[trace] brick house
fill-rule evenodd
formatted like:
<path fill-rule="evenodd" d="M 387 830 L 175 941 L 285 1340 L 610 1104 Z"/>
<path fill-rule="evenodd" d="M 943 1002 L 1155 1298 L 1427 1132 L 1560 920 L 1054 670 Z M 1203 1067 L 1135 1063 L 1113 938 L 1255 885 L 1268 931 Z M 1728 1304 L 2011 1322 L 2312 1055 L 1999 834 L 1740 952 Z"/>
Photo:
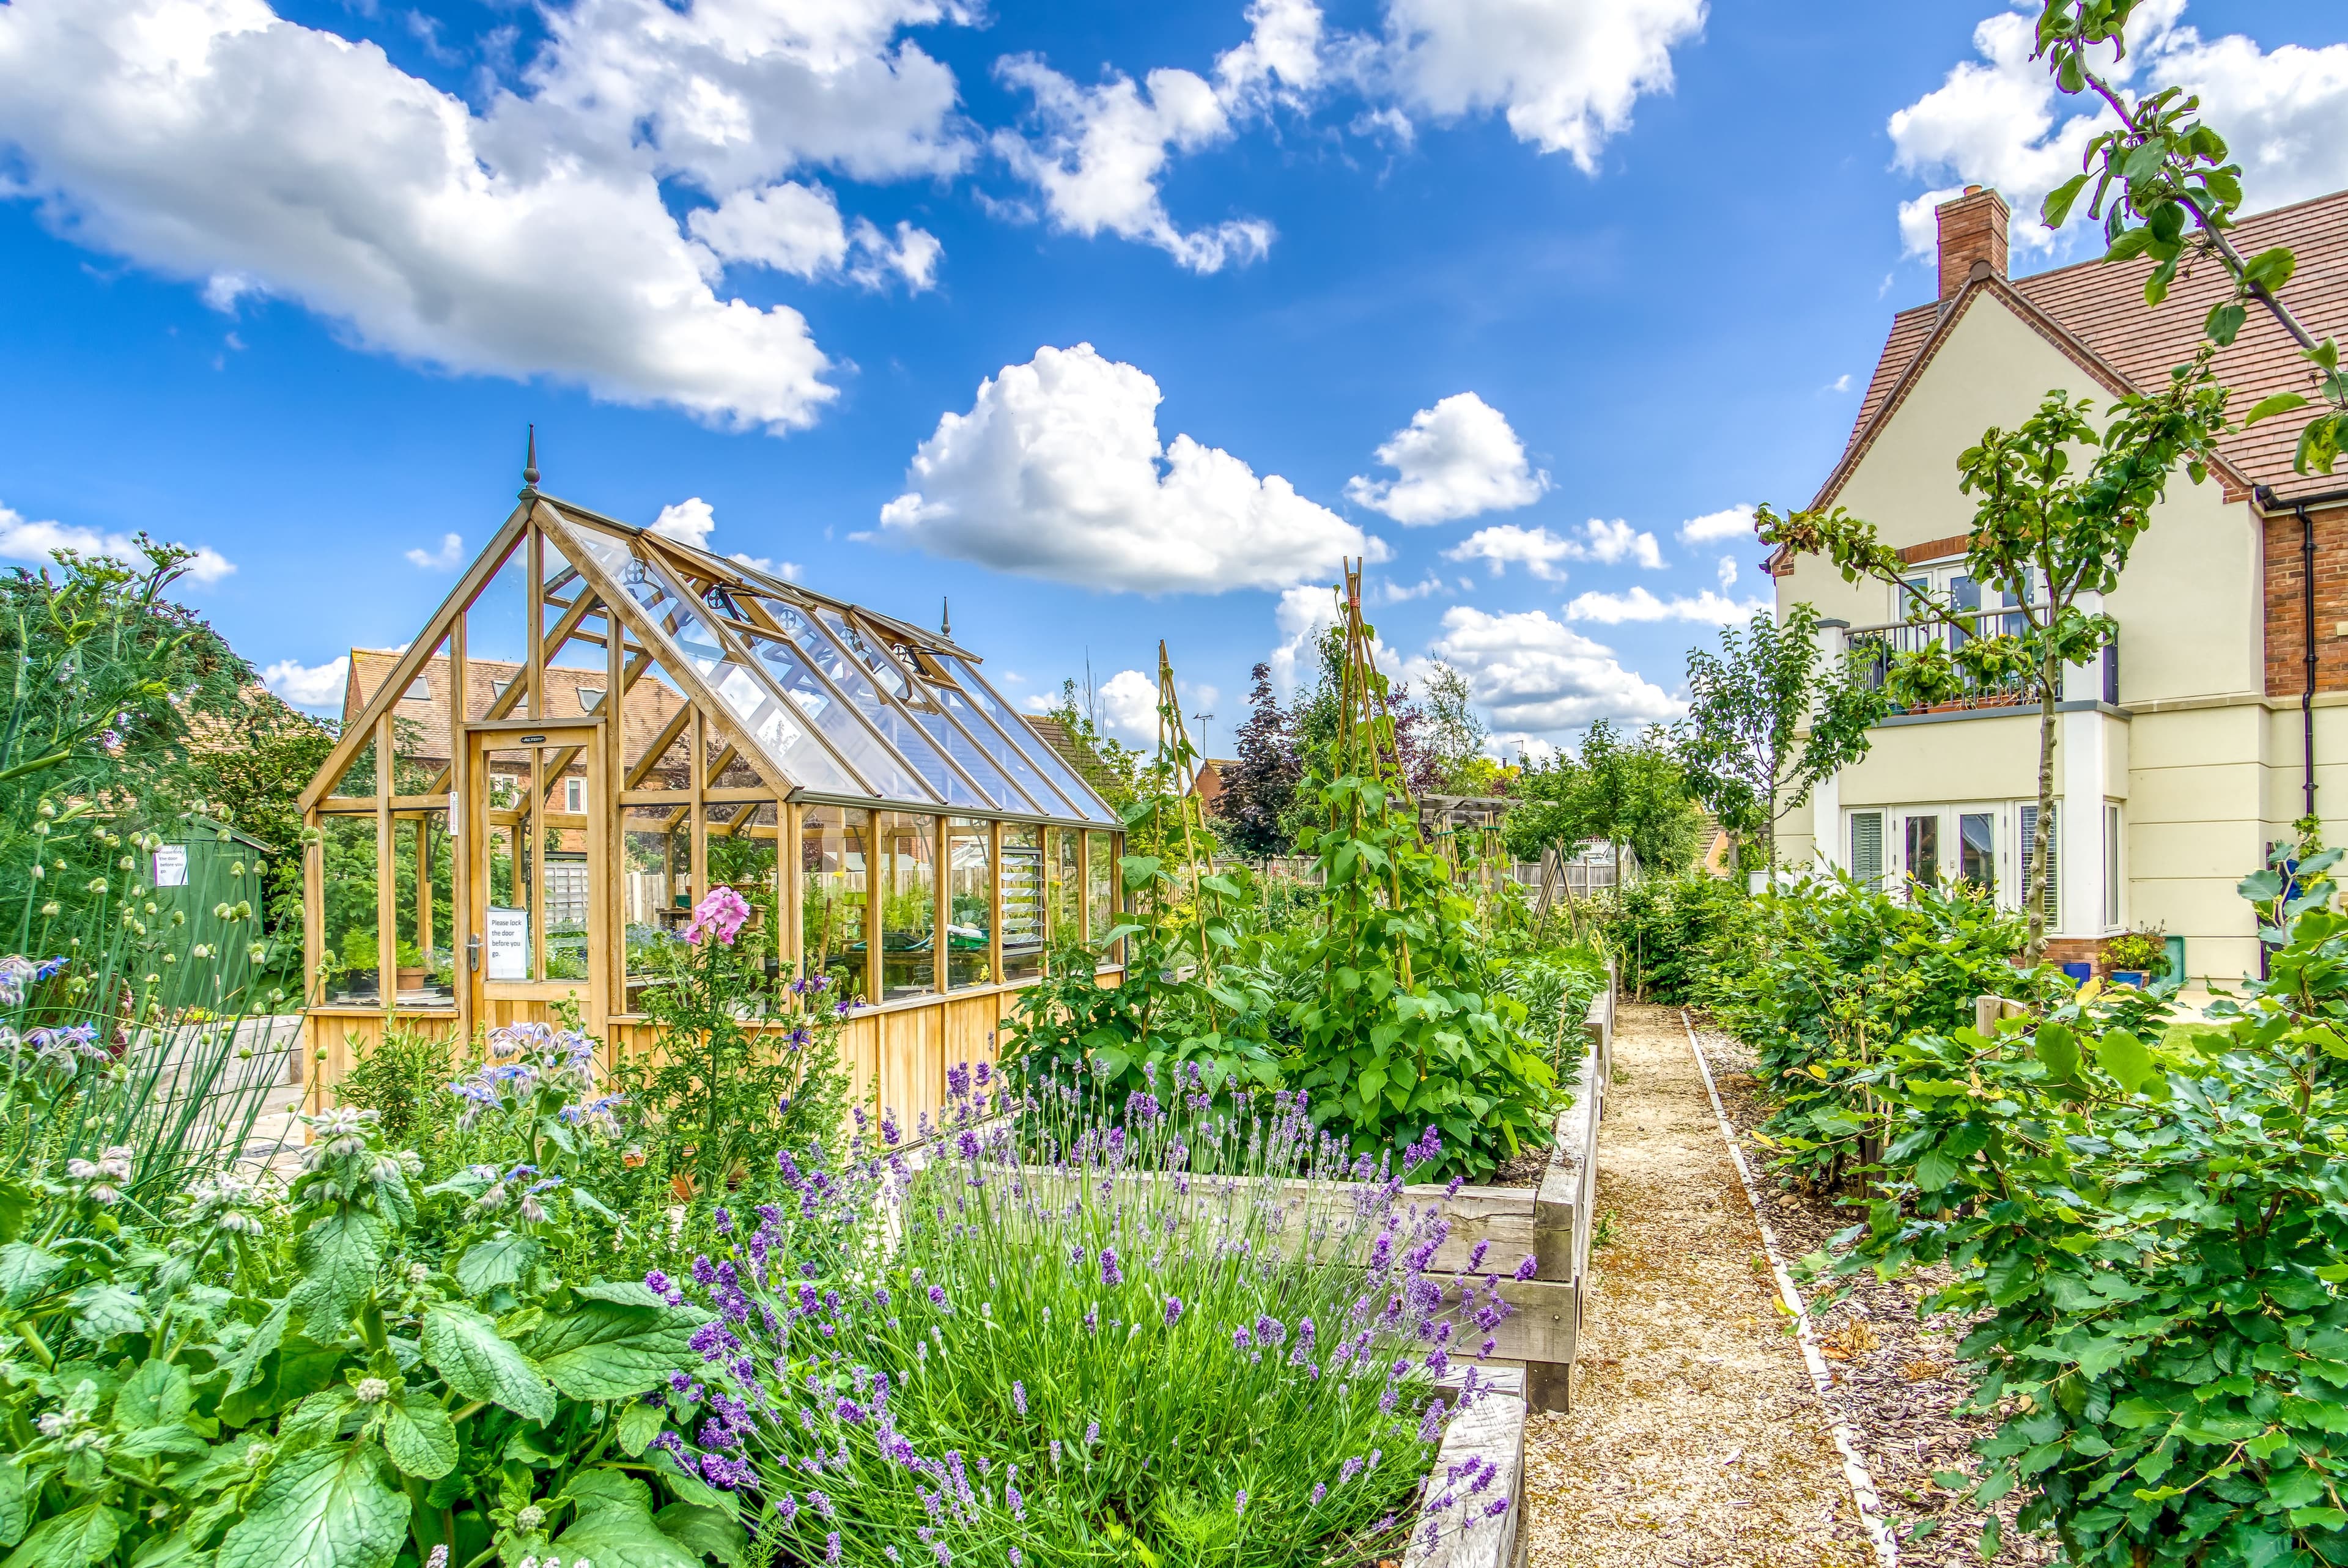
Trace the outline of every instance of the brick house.
<path fill-rule="evenodd" d="M 2274 419 L 2225 439 L 2215 471 L 2198 487 L 2180 470 L 2106 609 L 2119 621 L 2118 644 L 2093 667 L 2070 670 L 2059 696 L 2052 956 L 2094 961 L 2111 935 L 2151 929 L 2182 940 L 2187 975 L 2226 981 L 2259 965 L 2254 919 L 2234 886 L 2299 819 L 2348 804 L 2348 475 L 2301 477 L 2291 469 L 2302 415 Z M 1842 455 L 1812 502 L 1867 517 L 1931 589 L 1995 610 L 1962 559 L 1974 503 L 1957 490 L 1956 457 L 1990 426 L 2013 427 L 2054 388 L 2096 398 L 2099 417 L 2116 393 L 2154 385 L 2195 352 L 2209 309 L 2230 292 L 2221 270 L 2203 266 L 2147 309 L 2141 288 L 2150 263 L 2086 262 L 2015 279 L 2008 275 L 2007 205 L 1994 191 L 1973 188 L 1939 209 L 1939 296 L 1897 313 Z M 1825 783 L 1779 835 L 1796 862 L 1816 858 L 1868 876 L 1965 876 L 2018 907 L 2024 845 L 2036 825 L 2037 693 L 1985 691 L 1949 709 L 1887 718 L 1868 757 Z M 2287 296 L 2320 333 L 2348 305 L 2348 191 L 2246 219 L 2233 238 L 2246 254 L 2287 243 L 2299 260 Z M 1893 591 L 1878 583 L 1846 584 L 1825 560 L 1780 555 L 1770 561 L 1779 611 L 1807 600 L 1858 646 L 1899 649 L 1947 632 L 1903 626 Z M 2216 365 L 2238 415 L 2271 392 L 2311 389 L 2308 364 L 2270 318 L 2258 311 Z"/>

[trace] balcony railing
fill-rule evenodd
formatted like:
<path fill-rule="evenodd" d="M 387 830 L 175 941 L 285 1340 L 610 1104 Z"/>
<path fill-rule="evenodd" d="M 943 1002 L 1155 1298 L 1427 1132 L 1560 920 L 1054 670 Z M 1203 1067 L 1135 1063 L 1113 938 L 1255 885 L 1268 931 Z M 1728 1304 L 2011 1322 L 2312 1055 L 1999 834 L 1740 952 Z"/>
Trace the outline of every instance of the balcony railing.
<path fill-rule="evenodd" d="M 1980 632 L 1967 633 L 1943 624 L 1900 621 L 1849 628 L 1845 633 L 1849 648 L 1865 661 L 1869 684 L 1879 689 L 1886 682 L 1894 657 L 1939 646 L 1955 654 L 1971 637 L 2021 633 L 2026 627 L 2019 613 L 1985 612 L 1979 618 Z M 1931 712 L 2034 705 L 2041 701 L 2040 684 L 2034 674 L 2021 674 L 2003 680 L 1982 681 L 1960 667 L 1957 671 L 1965 687 L 1960 695 L 1921 711 Z M 2105 703 L 2118 704 L 2118 650 L 2116 642 L 2106 646 L 2098 656 L 2095 692 Z M 2075 676 L 2065 683 L 2075 695 L 2080 683 Z M 1909 711 L 1894 704 L 1894 712 Z"/>

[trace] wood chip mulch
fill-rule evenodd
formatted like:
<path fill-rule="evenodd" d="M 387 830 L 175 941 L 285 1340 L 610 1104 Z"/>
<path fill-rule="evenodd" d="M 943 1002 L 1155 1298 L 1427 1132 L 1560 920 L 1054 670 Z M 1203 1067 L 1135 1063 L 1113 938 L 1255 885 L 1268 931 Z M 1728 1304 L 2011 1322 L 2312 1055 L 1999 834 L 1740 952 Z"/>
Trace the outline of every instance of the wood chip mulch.
<path fill-rule="evenodd" d="M 1867 1274 L 1841 1302 L 1821 1308 L 1817 1286 L 1802 1286 L 1834 1378 L 1829 1398 L 1837 1413 L 1854 1429 L 1862 1460 L 1874 1481 L 1897 1538 L 1902 1568 L 1978 1568 L 1975 1547 L 1986 1516 L 1933 1481 L 1934 1471 L 1975 1473 L 1972 1444 L 1994 1430 L 1991 1418 L 1958 1413 L 1973 1383 L 1955 1350 L 1970 1325 L 1957 1318 L 1919 1322 L 1919 1302 L 1946 1279 L 1936 1271 L 1886 1284 Z M 1698 1021 L 1697 1031 L 1748 1163 L 1761 1180 L 1778 1247 L 1788 1262 L 1825 1247 L 1832 1235 L 1864 1219 L 1858 1194 L 1800 1194 L 1782 1189 L 1766 1173 L 1769 1156 L 1748 1138 L 1770 1113 L 1757 1097 L 1754 1054 L 1743 1043 Z M 2013 1521 L 2020 1496 L 2011 1495 L 1996 1505 L 2005 1540 L 2001 1563 L 2052 1564 L 2060 1555 L 2051 1538 L 2020 1535 Z M 1601 1140 L 1601 1173 L 1609 1152 Z"/>

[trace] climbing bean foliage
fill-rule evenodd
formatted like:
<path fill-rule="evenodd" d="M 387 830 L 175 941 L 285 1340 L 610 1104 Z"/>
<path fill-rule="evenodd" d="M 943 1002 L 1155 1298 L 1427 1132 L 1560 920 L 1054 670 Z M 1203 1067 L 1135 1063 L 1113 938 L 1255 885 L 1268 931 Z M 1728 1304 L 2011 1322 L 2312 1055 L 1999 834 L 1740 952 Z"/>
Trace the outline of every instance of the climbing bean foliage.
<path fill-rule="evenodd" d="M 1972 1404 L 1997 1418 L 1975 1493 L 1984 1502 L 2020 1490 L 2022 1527 L 2052 1532 L 2079 1565 L 2301 1568 L 2348 1561 L 2348 917 L 2333 910 L 2330 851 L 2244 882 L 2282 942 L 2264 979 L 2210 1009 L 2224 1031 L 2162 1039 L 2156 999 L 2080 997 L 1983 1036 L 1969 1027 L 1916 1032 L 1852 1075 L 1890 1105 L 1897 1124 L 1881 1197 L 1811 1266 L 1837 1276 L 1943 1266 L 1952 1277 L 1923 1307 L 1974 1319 L 1962 1349 L 1979 1370 Z"/>

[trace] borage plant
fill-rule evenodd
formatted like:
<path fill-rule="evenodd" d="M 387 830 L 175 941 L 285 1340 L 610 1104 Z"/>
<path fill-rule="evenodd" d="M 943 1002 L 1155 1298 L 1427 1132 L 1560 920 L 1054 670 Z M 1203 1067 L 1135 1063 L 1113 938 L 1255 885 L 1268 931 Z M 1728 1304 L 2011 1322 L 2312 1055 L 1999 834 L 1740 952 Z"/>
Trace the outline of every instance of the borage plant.
<path fill-rule="evenodd" d="M 1440 1209 L 1402 1204 L 1403 1173 L 1438 1156 L 1438 1133 L 1375 1164 L 1314 1128 L 1302 1093 L 1237 1100 L 1206 1091 L 1195 1069 L 1168 1096 L 1138 1091 L 1114 1118 L 1078 1090 L 1056 1085 L 1010 1105 L 980 1070 L 954 1073 L 954 1102 L 933 1159 L 858 1147 L 841 1177 L 805 1176 L 803 1211 L 868 1241 L 853 1266 L 830 1273 L 798 1256 L 778 1209 L 724 1257 L 696 1259 L 694 1279 L 720 1316 L 695 1337 L 705 1365 L 673 1378 L 666 1451 L 713 1484 L 758 1493 L 763 1542 L 801 1561 L 928 1568 L 962 1559 L 1006 1563 L 1310 1564 L 1374 1561 L 1509 1508 L 1488 1462 L 1420 1481 L 1447 1416 L 1488 1386 L 1471 1364 L 1455 1387 L 1453 1359 L 1488 1357 L 1506 1306 L 1478 1244 L 1460 1276 L 1428 1272 L 1448 1235 Z M 685 1287 L 659 1276 L 646 1283 L 679 1302 Z"/>

